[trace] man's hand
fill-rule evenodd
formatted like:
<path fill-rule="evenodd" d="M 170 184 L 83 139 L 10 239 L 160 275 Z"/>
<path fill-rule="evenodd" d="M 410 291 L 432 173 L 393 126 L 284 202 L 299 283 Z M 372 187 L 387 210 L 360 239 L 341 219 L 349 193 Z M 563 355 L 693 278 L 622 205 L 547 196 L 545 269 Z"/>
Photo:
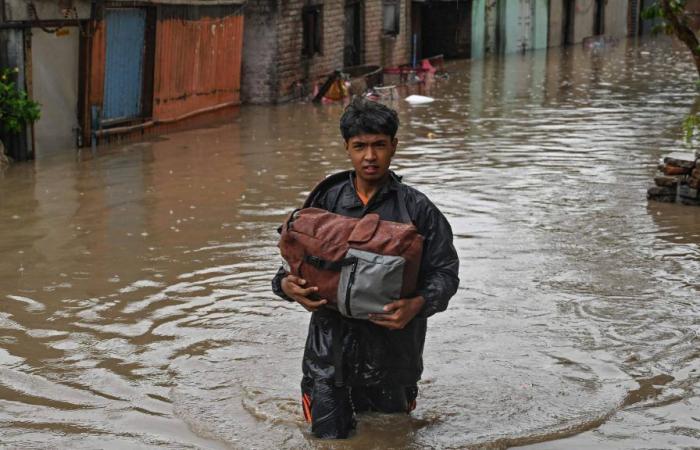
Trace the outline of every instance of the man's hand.
<path fill-rule="evenodd" d="M 300 304 L 307 310 L 311 312 L 314 312 L 327 303 L 327 300 L 323 299 L 316 301 L 308 297 L 318 291 L 318 287 L 303 287 L 308 283 L 304 279 L 290 274 L 283 278 L 281 282 L 281 287 L 284 293 L 289 297 L 293 299 Z"/>
<path fill-rule="evenodd" d="M 385 314 L 369 314 L 369 321 L 389 329 L 402 329 L 419 313 L 425 302 L 422 296 L 411 298 L 397 300 L 384 306 Z"/>

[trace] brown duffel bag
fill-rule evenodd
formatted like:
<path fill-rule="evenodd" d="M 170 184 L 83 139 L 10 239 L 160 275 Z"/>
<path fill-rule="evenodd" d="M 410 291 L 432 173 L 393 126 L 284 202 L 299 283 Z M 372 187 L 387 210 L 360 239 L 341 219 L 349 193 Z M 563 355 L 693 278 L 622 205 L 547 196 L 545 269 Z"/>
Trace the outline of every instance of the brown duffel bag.
<path fill-rule="evenodd" d="M 278 246 L 291 274 L 304 278 L 309 286 L 315 286 L 319 288 L 316 298 L 327 299 L 330 306 L 346 317 L 366 319 L 369 313 L 382 313 L 384 305 L 398 299 L 408 297 L 415 293 L 422 252 L 423 238 L 412 224 L 381 220 L 377 214 L 368 214 L 359 219 L 340 215 L 316 208 L 309 207 L 294 211 L 281 227 L 281 236 Z M 400 189 L 399 199 L 402 216 L 408 217 L 403 196 Z"/>

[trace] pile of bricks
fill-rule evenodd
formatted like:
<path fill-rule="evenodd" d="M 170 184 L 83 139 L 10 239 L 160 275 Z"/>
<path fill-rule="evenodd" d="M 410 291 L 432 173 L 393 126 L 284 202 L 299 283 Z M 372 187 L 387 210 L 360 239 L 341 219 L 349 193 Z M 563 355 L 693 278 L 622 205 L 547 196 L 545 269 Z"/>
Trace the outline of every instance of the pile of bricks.
<path fill-rule="evenodd" d="M 700 150 L 694 154 L 688 153 L 674 153 L 663 158 L 663 163 L 659 165 L 659 170 L 664 174 L 654 177 L 655 185 L 647 190 L 647 199 L 658 201 L 671 203 L 678 202 L 685 204 L 700 206 Z"/>

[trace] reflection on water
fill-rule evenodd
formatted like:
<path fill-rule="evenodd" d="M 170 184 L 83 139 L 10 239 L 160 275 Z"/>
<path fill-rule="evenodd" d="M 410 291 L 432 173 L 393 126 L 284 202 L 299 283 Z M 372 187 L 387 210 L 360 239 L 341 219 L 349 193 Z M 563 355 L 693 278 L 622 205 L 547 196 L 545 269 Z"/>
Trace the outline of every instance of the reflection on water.
<path fill-rule="evenodd" d="M 700 421 L 697 282 L 700 271 L 700 209 L 645 202 L 645 192 L 662 154 L 679 146 L 679 122 L 696 101 L 692 69 L 684 50 L 662 42 L 629 42 L 596 54 L 575 48 L 448 65 L 452 77 L 420 91 L 436 98 L 433 104 L 413 107 L 396 100 L 402 123 L 396 170 L 435 201 L 452 222 L 462 263 L 462 284 L 448 311 L 431 319 L 419 405 L 413 416 L 365 416 L 355 439 L 333 444 L 338 448 L 408 448 L 530 445 L 537 448 L 619 448 L 700 446 Z M 307 312 L 272 297 L 268 282 L 278 263 L 275 227 L 322 175 L 347 167 L 337 125 L 342 106 L 289 105 L 274 107 L 245 107 L 231 124 L 101 150 L 98 157 L 65 155 L 13 167 L 0 177 L 0 385 L 0 442 L 8 446 L 86 448 L 324 448 L 329 445 L 310 438 L 299 413 L 298 386 Z"/>

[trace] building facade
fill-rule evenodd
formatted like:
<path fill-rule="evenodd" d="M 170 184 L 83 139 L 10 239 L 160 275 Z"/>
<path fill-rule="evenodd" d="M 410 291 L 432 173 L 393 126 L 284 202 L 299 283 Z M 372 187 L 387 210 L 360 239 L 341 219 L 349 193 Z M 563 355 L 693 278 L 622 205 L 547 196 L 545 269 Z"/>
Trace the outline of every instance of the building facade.
<path fill-rule="evenodd" d="M 79 114 L 84 138 L 92 141 L 132 133 L 152 132 L 165 127 L 172 130 L 172 124 L 184 122 L 193 117 L 240 104 L 240 73 L 243 38 L 243 21 L 242 4 L 240 0 L 211 2 L 178 2 L 156 1 L 135 3 L 130 1 L 106 2 L 96 7 L 90 25 L 91 31 L 85 43 L 87 49 L 83 88 L 84 96 Z"/>
<path fill-rule="evenodd" d="M 242 93 L 244 101 L 252 103 L 275 103 L 306 96 L 334 70 L 361 65 L 389 66 L 407 63 L 410 59 L 411 46 L 410 31 L 410 0 L 248 0 L 245 10 L 246 27 L 244 37 Z"/>
<path fill-rule="evenodd" d="M 0 26 L 0 67 L 18 67 L 18 82 L 41 107 L 41 118 L 24 134 L 3 138 L 14 159 L 23 160 L 127 135 L 137 135 L 185 125 L 195 117 L 240 105 L 240 74 L 243 32 L 242 0 L 166 0 L 134 1 L 46 0 L 3 0 Z"/>

